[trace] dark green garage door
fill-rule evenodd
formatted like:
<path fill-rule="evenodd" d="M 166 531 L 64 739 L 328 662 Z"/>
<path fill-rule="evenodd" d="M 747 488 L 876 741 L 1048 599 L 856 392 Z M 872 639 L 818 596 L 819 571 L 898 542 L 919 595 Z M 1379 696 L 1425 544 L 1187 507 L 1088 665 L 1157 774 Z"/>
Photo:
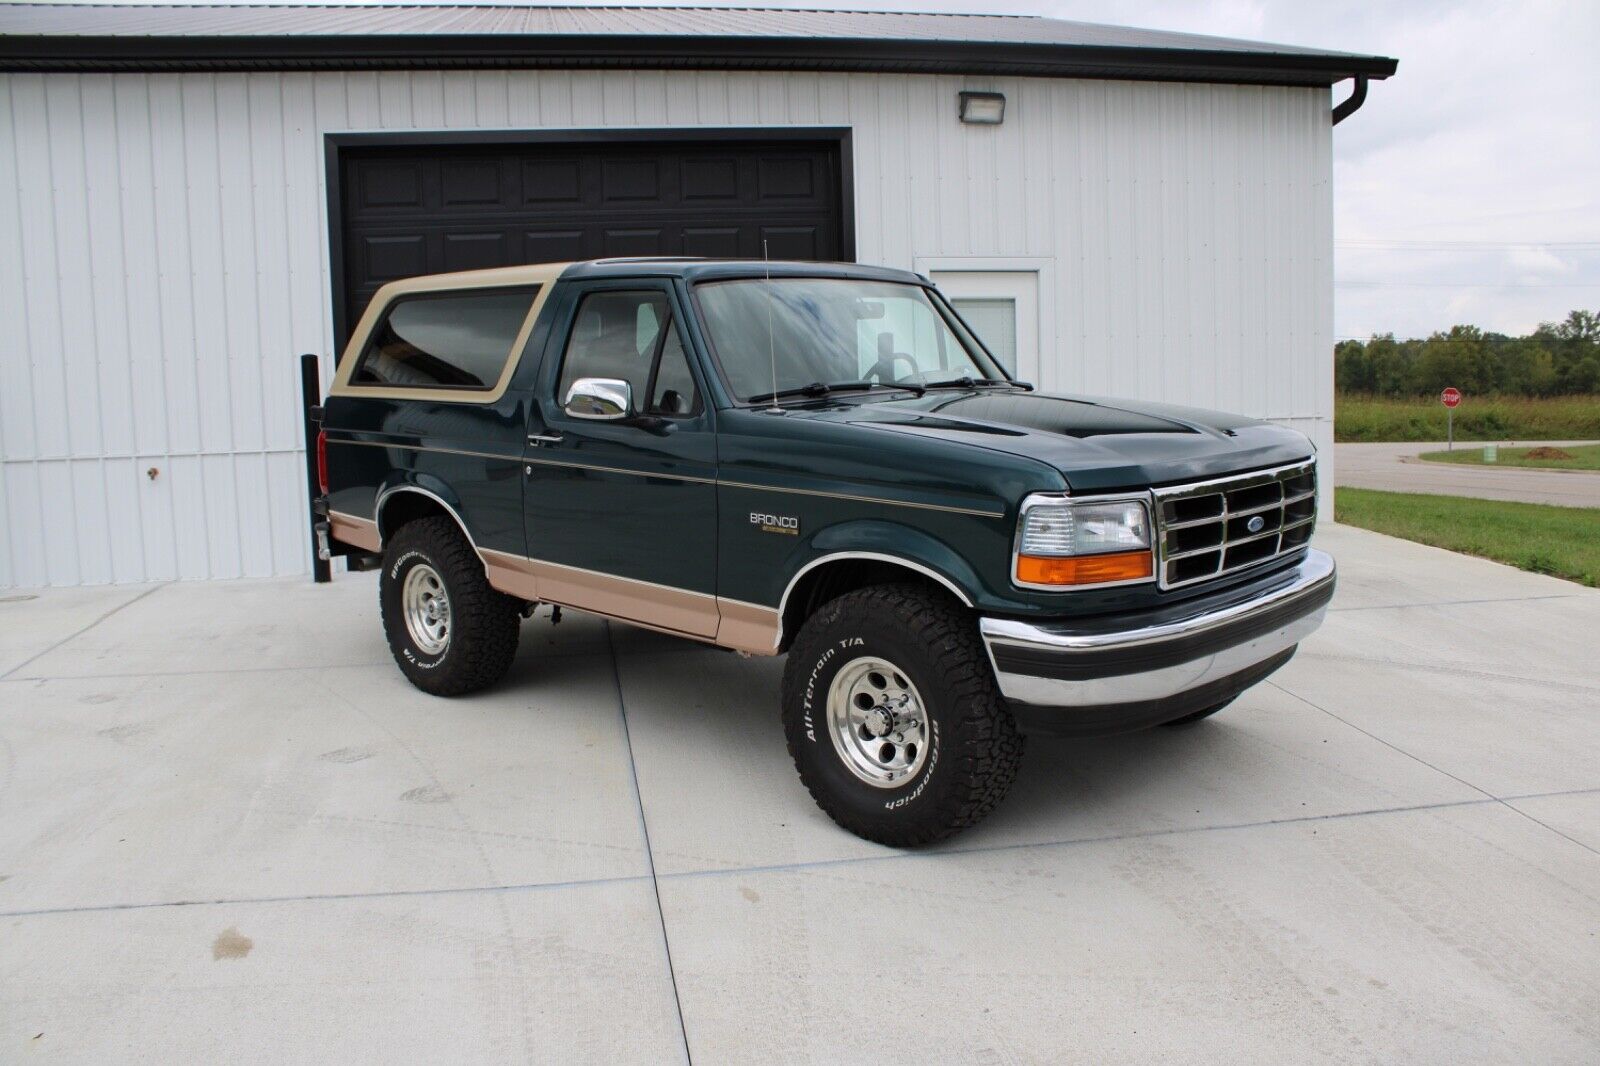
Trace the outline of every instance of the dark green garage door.
<path fill-rule="evenodd" d="M 773 259 L 836 260 L 854 254 L 847 246 L 840 141 L 759 141 L 490 144 L 347 146 L 338 149 L 340 236 L 335 248 L 343 263 L 341 331 L 351 329 L 377 288 L 387 281 L 416 275 L 499 266 L 619 256 L 671 255 L 760 258 L 764 240 Z"/>

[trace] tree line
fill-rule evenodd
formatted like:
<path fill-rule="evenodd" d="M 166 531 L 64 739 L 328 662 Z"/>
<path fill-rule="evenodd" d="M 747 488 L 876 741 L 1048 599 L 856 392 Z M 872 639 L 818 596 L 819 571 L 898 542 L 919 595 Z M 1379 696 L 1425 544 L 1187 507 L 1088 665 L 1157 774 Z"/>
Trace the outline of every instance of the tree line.
<path fill-rule="evenodd" d="M 1494 394 L 1540 397 L 1600 393 L 1600 313 L 1574 310 L 1560 323 L 1544 323 L 1527 336 L 1509 336 L 1462 324 L 1422 339 L 1397 340 L 1393 334 L 1376 335 L 1366 341 L 1350 340 L 1337 343 L 1335 350 L 1335 380 L 1339 391 L 1384 396 L 1410 396 L 1432 394 L 1450 385 L 1475 395 Z"/>

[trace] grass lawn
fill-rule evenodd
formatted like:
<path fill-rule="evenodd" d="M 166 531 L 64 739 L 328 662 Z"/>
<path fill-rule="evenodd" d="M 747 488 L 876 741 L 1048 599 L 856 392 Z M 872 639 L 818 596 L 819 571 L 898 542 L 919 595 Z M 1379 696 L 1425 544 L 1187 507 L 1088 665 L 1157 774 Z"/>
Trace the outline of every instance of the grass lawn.
<path fill-rule="evenodd" d="M 1528 452 L 1541 450 L 1539 446 L 1499 449 L 1497 463 L 1485 464 L 1482 446 L 1459 447 L 1453 451 L 1444 450 L 1421 453 L 1420 458 L 1429 461 L 1473 465 L 1495 465 L 1549 469 L 1600 470 L 1600 444 L 1594 445 L 1564 447 L 1559 450 L 1572 455 L 1570 459 L 1542 457 L 1528 458 Z"/>
<path fill-rule="evenodd" d="M 1335 520 L 1420 543 L 1487 558 L 1530 571 L 1559 577 L 1600 588 L 1600 509 L 1565 507 L 1339 487 L 1335 491 Z"/>
<path fill-rule="evenodd" d="M 1507 397 L 1503 398 L 1468 396 L 1455 411 L 1455 441 L 1544 440 L 1600 440 L 1600 396 L 1573 396 L 1542 399 Z M 1335 400 L 1335 440 L 1342 442 L 1380 442 L 1445 441 L 1447 430 L 1447 411 L 1434 396 L 1403 399 L 1341 394 Z"/>

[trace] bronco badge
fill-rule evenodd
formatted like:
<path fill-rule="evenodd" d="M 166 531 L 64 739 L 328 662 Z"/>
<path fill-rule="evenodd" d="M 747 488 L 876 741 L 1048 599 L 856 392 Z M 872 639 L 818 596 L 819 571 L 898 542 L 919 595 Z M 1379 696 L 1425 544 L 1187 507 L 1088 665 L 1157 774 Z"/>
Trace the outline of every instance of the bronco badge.
<path fill-rule="evenodd" d="M 799 519 L 795 516 L 780 516 L 772 514 L 757 512 L 750 512 L 750 523 L 758 527 L 763 532 L 790 535 L 799 535 Z"/>

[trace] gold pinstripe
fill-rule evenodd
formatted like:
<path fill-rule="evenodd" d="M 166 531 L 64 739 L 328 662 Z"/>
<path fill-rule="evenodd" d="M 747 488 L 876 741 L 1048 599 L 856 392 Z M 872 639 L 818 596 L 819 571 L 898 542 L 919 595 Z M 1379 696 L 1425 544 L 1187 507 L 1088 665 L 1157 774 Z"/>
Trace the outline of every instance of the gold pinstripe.
<path fill-rule="evenodd" d="M 899 500 L 843 493 L 714 479 L 662 472 L 647 471 L 526 456 L 520 457 L 455 449 L 394 443 L 329 438 L 328 443 L 380 447 L 449 454 L 586 470 L 647 478 L 660 478 L 694 483 L 713 484 L 728 488 L 804 495 L 992 518 L 1003 518 L 1005 512 Z"/>

